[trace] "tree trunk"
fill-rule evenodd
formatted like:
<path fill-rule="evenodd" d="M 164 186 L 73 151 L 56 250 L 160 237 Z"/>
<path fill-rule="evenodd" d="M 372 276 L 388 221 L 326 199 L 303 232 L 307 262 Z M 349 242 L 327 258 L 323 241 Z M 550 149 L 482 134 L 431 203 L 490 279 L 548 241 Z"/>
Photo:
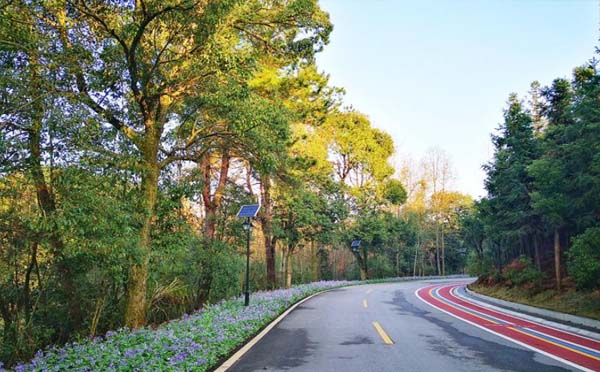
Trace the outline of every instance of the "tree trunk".
<path fill-rule="evenodd" d="M 541 270 L 541 260 L 539 248 L 539 241 L 536 235 L 533 237 L 534 253 L 536 266 L 538 270 Z"/>
<path fill-rule="evenodd" d="M 10 304 L 5 302 L 0 296 L 0 314 L 2 318 L 3 325 L 4 327 L 2 335 L 3 335 L 2 342 L 4 347 L 13 345 L 17 342 L 16 338 L 11 330 L 13 329 L 13 321 L 10 310 Z"/>
<path fill-rule="evenodd" d="M 289 246 L 288 247 L 285 253 L 285 287 L 289 289 L 292 285 L 293 271 L 293 247 Z"/>
<path fill-rule="evenodd" d="M 317 254 L 317 250 L 315 246 L 315 242 L 313 238 L 310 244 L 310 248 L 311 276 L 311 281 L 317 281 L 321 278 L 319 278 L 320 274 L 319 269 L 319 258 Z"/>
<path fill-rule="evenodd" d="M 363 249 L 364 261 L 364 265 L 365 279 L 367 279 L 369 278 L 368 265 L 368 253 L 366 247 Z"/>
<path fill-rule="evenodd" d="M 555 269 L 556 287 L 558 291 L 562 291 L 561 280 L 561 255 L 560 238 L 560 234 L 558 229 L 554 229 L 554 247 L 555 265 Z"/>
<path fill-rule="evenodd" d="M 445 240 L 443 226 L 441 229 L 441 274 L 442 276 L 446 275 L 445 272 Z"/>
<path fill-rule="evenodd" d="M 204 226 L 204 235 L 210 239 L 214 239 L 215 235 L 217 219 L 217 212 L 221 204 L 221 200 L 227 184 L 228 173 L 230 166 L 230 158 L 229 151 L 224 150 L 221 156 L 221 160 L 219 172 L 219 177 L 217 185 L 213 195 L 211 184 L 212 178 L 212 169 L 210 155 L 209 153 L 202 157 L 200 164 L 202 179 L 202 195 L 205 213 Z"/>
<path fill-rule="evenodd" d="M 142 185 L 141 183 L 144 218 L 142 227 L 140 231 L 140 238 L 137 255 L 135 262 L 130 269 L 127 287 L 126 301 L 125 320 L 126 326 L 132 329 L 142 327 L 146 321 L 146 303 L 147 283 L 149 259 L 151 248 L 151 231 L 154 221 L 156 200 L 157 201 L 159 169 L 156 159 L 157 152 L 152 152 L 151 149 L 145 155 L 146 160 L 144 169 L 142 173 Z M 158 145 L 156 141 L 156 151 Z"/>
<path fill-rule="evenodd" d="M 275 260 L 276 252 L 276 239 L 273 235 L 272 230 L 272 210 L 270 188 L 270 179 L 267 177 L 262 177 L 260 185 L 262 204 L 261 202 L 262 210 L 260 221 L 264 237 L 266 257 L 267 283 L 267 286 L 272 289 L 277 286 L 276 271 L 276 264 Z"/>
<path fill-rule="evenodd" d="M 438 275 L 441 275 L 441 269 L 440 256 L 439 237 L 439 228 L 440 227 L 436 226 L 436 250 L 435 248 L 436 256 L 436 263 L 437 271 Z"/>
<path fill-rule="evenodd" d="M 29 133 L 30 167 L 30 171 L 35 185 L 38 204 L 42 212 L 44 219 L 48 222 L 51 229 L 49 236 L 49 241 L 52 248 L 52 254 L 56 259 L 56 266 L 61 278 L 61 286 L 67 303 L 69 316 L 68 322 L 73 330 L 79 329 L 83 321 L 83 317 L 78 297 L 76 293 L 76 286 L 73 280 L 73 276 L 64 256 L 64 243 L 55 226 L 52 222 L 53 215 L 56 211 L 55 197 L 43 173 L 42 164 L 41 137 L 42 124 L 41 119 L 34 121 L 33 125 Z M 72 330 L 65 330 L 67 335 Z"/>
<path fill-rule="evenodd" d="M 416 276 L 417 269 L 417 265 L 418 253 L 420 245 L 420 235 L 417 235 L 417 241 L 415 247 L 415 252 L 413 268 L 413 276 Z"/>
<path fill-rule="evenodd" d="M 362 281 L 367 280 L 367 273 L 365 269 L 362 266 L 359 268 L 360 272 L 360 278 Z"/>

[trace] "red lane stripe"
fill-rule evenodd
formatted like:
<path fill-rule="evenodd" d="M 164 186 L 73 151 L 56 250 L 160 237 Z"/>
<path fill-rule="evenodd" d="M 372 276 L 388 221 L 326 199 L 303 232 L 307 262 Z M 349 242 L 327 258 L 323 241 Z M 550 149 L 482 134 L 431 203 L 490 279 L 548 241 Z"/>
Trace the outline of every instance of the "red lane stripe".
<path fill-rule="evenodd" d="M 587 347 L 596 350 L 600 350 L 600 342 L 562 331 L 558 329 L 516 317 L 496 311 L 468 302 L 463 299 L 459 298 L 452 294 L 451 289 L 460 286 L 456 286 L 452 287 L 442 287 L 438 293 L 447 300 L 477 311 L 515 324 L 519 326 L 532 329 L 546 334 L 555 337 Z"/>
<path fill-rule="evenodd" d="M 439 294 L 446 299 L 452 302 L 457 303 L 468 308 L 496 317 L 505 321 L 511 322 L 522 327 L 530 328 L 534 330 L 542 332 L 554 337 L 560 338 L 566 341 L 572 342 L 596 350 L 600 350 L 600 342 L 544 325 L 513 316 L 493 310 L 489 309 L 467 301 L 456 296 L 452 292 L 450 287 L 440 289 Z M 452 287 L 457 288 L 458 286 Z"/>
<path fill-rule="evenodd" d="M 430 295 L 429 291 L 436 286 L 430 286 L 418 290 L 418 294 L 423 300 L 460 318 L 471 322 L 492 331 L 540 350 L 589 369 L 600 371 L 600 361 L 594 359 L 585 355 L 572 351 L 546 341 L 538 339 L 527 334 L 524 334 L 507 326 L 496 324 L 476 316 L 464 310 L 456 308 Z"/>
<path fill-rule="evenodd" d="M 566 347 L 573 350 L 573 352 L 587 354 L 586 356 L 600 362 L 598 354 L 600 351 L 600 342 L 557 329 L 530 321 L 528 321 L 526 326 L 519 325 L 517 330 L 526 333 L 531 337 L 544 339 L 544 341 L 553 344 L 563 344 L 559 347 L 563 348 Z M 463 300 L 462 303 L 469 303 L 469 300 L 458 298 L 451 290 L 443 295 L 439 292 L 443 290 L 439 290 L 437 295 L 454 304 L 459 301 L 453 301 L 454 299 Z M 491 310 L 495 315 L 503 313 Z M 561 343 L 569 343 L 573 346 L 566 345 Z M 511 318 L 520 319 L 517 316 Z M 533 331 L 534 333 L 528 332 L 527 330 Z M 482 308 L 475 304 L 475 307 Z"/>

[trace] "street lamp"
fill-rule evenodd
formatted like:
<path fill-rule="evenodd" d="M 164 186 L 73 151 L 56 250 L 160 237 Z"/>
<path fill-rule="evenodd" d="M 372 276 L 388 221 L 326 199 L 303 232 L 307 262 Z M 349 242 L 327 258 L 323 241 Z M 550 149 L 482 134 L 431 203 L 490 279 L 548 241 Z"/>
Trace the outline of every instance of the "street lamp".
<path fill-rule="evenodd" d="M 356 254 L 359 260 L 359 266 L 360 264 L 360 253 L 361 240 L 357 239 L 358 240 L 353 240 L 351 243 L 351 247 L 352 251 Z M 368 275 L 367 258 L 367 253 L 366 246 L 363 246 L 363 257 L 364 263 L 365 275 Z"/>
<path fill-rule="evenodd" d="M 260 205 L 242 205 L 236 217 L 246 218 L 246 221 L 241 225 L 246 232 L 246 254 L 247 258 L 246 263 L 245 293 L 245 300 L 244 305 L 249 306 L 250 293 L 249 288 L 249 279 L 250 263 L 249 259 L 250 253 L 250 235 L 252 227 L 251 218 L 255 217 L 260 209 Z"/>
<path fill-rule="evenodd" d="M 353 240 L 351 243 L 351 248 L 354 253 L 357 253 L 359 249 L 361 242 L 361 240 Z"/>
<path fill-rule="evenodd" d="M 245 306 L 249 306 L 249 272 L 250 268 L 249 264 L 250 248 L 250 235 L 252 227 L 252 223 L 248 217 L 245 222 L 241 225 L 246 232 L 246 254 L 247 258 L 246 263 L 246 267 L 245 290 Z"/>

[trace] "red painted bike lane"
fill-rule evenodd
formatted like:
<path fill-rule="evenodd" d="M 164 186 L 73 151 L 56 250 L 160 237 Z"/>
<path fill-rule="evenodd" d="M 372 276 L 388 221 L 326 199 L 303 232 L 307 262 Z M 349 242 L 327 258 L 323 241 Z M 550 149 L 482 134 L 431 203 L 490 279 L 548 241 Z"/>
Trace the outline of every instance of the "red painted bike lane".
<path fill-rule="evenodd" d="M 505 313 L 480 306 L 474 303 L 458 297 L 454 293 L 455 289 L 464 286 L 464 284 L 454 284 L 452 285 L 437 285 L 425 287 L 416 291 L 416 295 L 422 300 L 432 306 L 455 317 L 499 336 L 580 369 L 590 371 L 600 371 L 600 342 L 538 323 L 513 316 Z"/>

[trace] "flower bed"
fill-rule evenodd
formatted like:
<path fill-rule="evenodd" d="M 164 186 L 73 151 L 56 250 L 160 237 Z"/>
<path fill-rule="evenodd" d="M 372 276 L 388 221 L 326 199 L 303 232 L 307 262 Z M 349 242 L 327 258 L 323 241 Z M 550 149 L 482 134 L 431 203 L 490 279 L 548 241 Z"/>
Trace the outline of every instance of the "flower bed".
<path fill-rule="evenodd" d="M 222 301 L 217 304 L 209 306 L 191 315 L 166 323 L 155 330 L 144 328 L 133 331 L 125 329 L 107 333 L 106 337 L 89 339 L 83 342 L 68 344 L 61 348 L 53 347 L 38 352 L 33 360 L 26 364 L 20 364 L 15 367 L 15 371 L 54 371 L 61 370 L 96 371 L 203 371 L 216 367 L 216 364 L 294 303 L 312 294 L 323 290 L 357 283 L 346 281 L 322 281 L 284 289 L 252 293 L 250 306 L 245 308 L 241 297 Z"/>

